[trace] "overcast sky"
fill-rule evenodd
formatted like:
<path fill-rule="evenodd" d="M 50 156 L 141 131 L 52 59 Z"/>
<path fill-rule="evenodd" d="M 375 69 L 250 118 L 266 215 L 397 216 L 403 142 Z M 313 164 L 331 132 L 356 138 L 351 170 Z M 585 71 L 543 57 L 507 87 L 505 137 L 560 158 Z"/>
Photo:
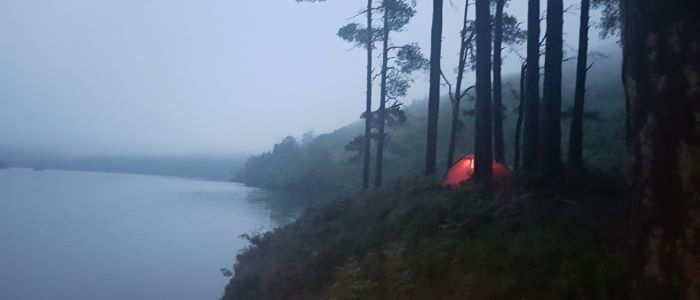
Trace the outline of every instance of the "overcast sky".
<path fill-rule="evenodd" d="M 298 135 L 311 129 L 320 134 L 357 120 L 364 107 L 365 52 L 360 48 L 354 49 L 334 34 L 365 4 L 364 0 L 330 0 L 325 3 L 297 3 L 291 0 L 4 0 L 0 4 L 0 146 L 49 150 L 78 154 L 246 154 L 265 150 L 286 135 Z M 447 0 L 445 4 L 443 64 L 449 76 L 455 67 L 463 2 L 458 0 Z M 405 32 L 396 35 L 393 44 L 416 42 L 429 54 L 432 1 L 418 0 L 418 13 Z M 576 6 L 567 15 L 565 22 L 567 48 L 576 46 L 578 11 Z M 427 76 L 419 75 L 406 102 L 425 98 L 428 91 Z M 508 12 L 525 21 L 526 0 L 512 0 Z M 504 68 L 506 73 L 517 72 L 517 57 L 509 53 Z M 595 29 L 591 35 L 593 49 L 613 41 L 599 41 Z"/>

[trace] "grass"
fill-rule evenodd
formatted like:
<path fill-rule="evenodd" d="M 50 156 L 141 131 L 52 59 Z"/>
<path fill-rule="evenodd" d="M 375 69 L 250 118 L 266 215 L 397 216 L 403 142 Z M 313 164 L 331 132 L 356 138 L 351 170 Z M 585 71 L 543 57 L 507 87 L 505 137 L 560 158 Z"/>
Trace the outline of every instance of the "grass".
<path fill-rule="evenodd" d="M 224 299 L 622 299 L 627 293 L 626 284 L 628 276 L 625 246 L 624 200 L 622 188 L 586 174 L 575 176 L 557 186 L 540 184 L 537 179 L 524 175 L 516 176 L 511 185 L 492 190 L 471 186 L 448 192 L 432 182 L 418 179 L 402 180 L 384 188 L 355 198 L 342 199 L 308 210 L 295 223 L 268 233 L 250 238 L 251 246 L 239 254 L 234 277 L 227 288 Z"/>

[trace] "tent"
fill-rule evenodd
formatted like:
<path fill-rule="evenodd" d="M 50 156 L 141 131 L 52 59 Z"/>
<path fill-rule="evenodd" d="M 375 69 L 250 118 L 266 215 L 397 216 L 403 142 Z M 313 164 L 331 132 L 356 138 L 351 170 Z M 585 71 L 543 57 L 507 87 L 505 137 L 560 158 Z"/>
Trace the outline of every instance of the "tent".
<path fill-rule="evenodd" d="M 443 186 L 447 188 L 457 188 L 462 184 L 469 181 L 473 175 L 474 171 L 474 155 L 472 154 L 463 158 L 453 165 L 448 172 L 443 182 Z M 509 175 L 510 171 L 506 165 L 494 160 L 492 165 L 494 178 L 497 183 L 503 183 Z"/>

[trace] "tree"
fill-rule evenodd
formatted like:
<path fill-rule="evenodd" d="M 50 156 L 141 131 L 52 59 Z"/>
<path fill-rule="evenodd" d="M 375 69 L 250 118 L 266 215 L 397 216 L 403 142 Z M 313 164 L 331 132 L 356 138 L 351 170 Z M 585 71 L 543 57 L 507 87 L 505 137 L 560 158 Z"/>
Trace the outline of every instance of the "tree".
<path fill-rule="evenodd" d="M 383 16 L 382 41 L 383 41 L 380 99 L 380 106 L 378 112 L 378 127 L 377 156 L 375 176 L 375 187 L 382 186 L 384 145 L 385 139 L 385 125 L 392 116 L 405 120 L 401 108 L 402 104 L 397 100 L 405 96 L 410 85 L 410 80 L 406 76 L 417 70 L 424 69 L 427 63 L 421 54 L 419 46 L 409 45 L 389 47 L 390 32 L 401 30 L 415 14 L 415 2 L 407 0 L 384 0 L 382 4 Z M 397 50 L 396 57 L 391 60 L 389 56 L 391 50 Z M 395 101 L 390 107 L 386 105 L 389 100 Z M 389 66 L 390 60 L 394 62 L 396 66 Z"/>
<path fill-rule="evenodd" d="M 503 12 L 504 8 L 507 4 L 508 0 L 495 0 L 494 32 L 493 65 L 493 126 L 494 160 L 505 163 L 504 135 L 503 131 L 504 107 L 502 103 L 502 76 L 501 72 L 503 43 L 508 45 L 520 44 L 527 39 L 527 34 L 519 28 L 519 24 L 516 18 Z"/>
<path fill-rule="evenodd" d="M 524 116 L 525 97 L 526 92 L 525 88 L 525 81 L 526 77 L 527 67 L 525 61 L 521 65 L 521 71 L 520 75 L 518 99 L 519 99 L 518 112 L 515 129 L 514 151 L 513 166 L 514 170 L 519 170 L 521 163 L 521 145 L 522 127 Z"/>
<path fill-rule="evenodd" d="M 375 35 L 375 30 L 372 26 L 372 1 L 370 0 L 368 2 L 369 7 L 366 13 L 368 18 L 367 22 L 368 26 L 364 27 L 356 23 L 350 23 L 339 29 L 337 35 L 347 41 L 355 43 L 357 45 L 363 45 L 367 50 L 366 96 L 365 111 L 362 116 L 365 120 L 365 127 L 363 140 L 363 151 L 361 151 L 363 158 L 363 169 L 362 173 L 363 183 L 363 189 L 366 190 L 369 188 L 369 174 L 371 149 L 371 132 L 373 115 L 372 108 L 372 83 L 373 79 L 372 70 L 372 64 L 374 43 L 378 39 Z"/>
<path fill-rule="evenodd" d="M 467 64 L 468 54 L 475 33 L 472 26 L 469 25 L 468 16 L 469 0 L 465 0 L 464 16 L 463 21 L 463 27 L 460 33 L 460 44 L 459 57 L 457 71 L 457 75 L 454 94 L 451 91 L 451 87 L 449 88 L 452 107 L 452 115 L 449 139 L 447 161 L 447 169 L 451 168 L 454 162 L 454 155 L 458 128 L 460 125 L 459 117 L 461 100 L 472 87 L 469 88 L 463 92 L 462 89 L 462 85 L 465 69 Z M 445 82 L 450 85 L 449 81 L 444 77 Z"/>
<path fill-rule="evenodd" d="M 367 10 L 366 14 L 367 18 L 367 37 L 366 46 L 367 53 L 366 96 L 365 119 L 364 139 L 363 148 L 364 148 L 363 155 L 363 171 L 362 175 L 363 181 L 363 189 L 368 191 L 369 187 L 370 173 L 371 139 L 370 141 L 372 118 L 372 78 L 373 62 L 372 64 L 374 42 L 373 35 L 372 18 L 373 0 L 367 0 Z"/>
<path fill-rule="evenodd" d="M 373 17 L 373 0 L 367 0 L 367 7 L 364 12 L 366 16 L 367 24 L 365 28 L 355 23 L 349 24 L 339 30 L 338 35 L 342 38 L 356 43 L 363 44 L 366 49 L 367 53 L 366 96 L 365 112 L 362 114 L 365 121 L 365 126 L 363 144 L 363 151 L 360 152 L 363 157 L 363 167 L 362 171 L 363 185 L 363 190 L 369 189 L 370 171 L 371 142 L 372 106 L 372 77 L 373 64 L 372 60 L 373 56 L 374 43 L 376 40 L 372 25 Z M 323 2 L 326 0 L 295 0 L 298 2 Z"/>
<path fill-rule="evenodd" d="M 474 179 L 478 182 L 483 181 L 490 180 L 492 173 L 492 140 L 491 97 L 491 80 L 490 76 L 491 64 L 491 37 L 490 14 L 490 5 L 489 0 L 476 0 L 476 82 L 475 153 Z"/>
<path fill-rule="evenodd" d="M 388 1 L 386 0 L 383 3 L 384 14 L 383 21 L 384 22 L 382 32 L 383 32 L 382 63 L 381 73 L 380 104 L 378 112 L 378 132 L 377 155 L 375 169 L 375 186 L 379 188 L 382 184 L 383 168 L 383 155 L 385 135 L 385 128 L 384 128 L 386 116 L 387 83 L 388 61 L 388 47 L 390 31 L 390 7 Z"/>
<path fill-rule="evenodd" d="M 525 118 L 524 123 L 522 154 L 523 156 L 522 168 L 531 171 L 537 168 L 538 162 L 539 128 L 539 90 L 540 30 L 540 0 L 529 0 L 528 5 L 528 25 L 527 58 L 526 95 L 524 111 Z"/>
<path fill-rule="evenodd" d="M 633 184 L 632 211 L 636 257 L 636 279 L 633 285 L 638 299 L 697 299 L 700 295 L 700 212 L 700 171 L 700 101 L 700 18 L 700 2 L 680 0 L 655 1 L 651 0 L 624 0 L 622 7 L 624 22 L 622 38 L 625 63 L 623 71 L 624 85 L 631 110 L 629 115 L 631 154 L 634 163 L 632 173 Z"/>
<path fill-rule="evenodd" d="M 440 94 L 440 79 L 441 69 L 440 65 L 442 37 L 443 0 L 433 0 L 433 11 L 431 37 L 430 74 L 430 84 L 428 110 L 427 140 L 426 149 L 425 174 L 427 176 L 435 175 L 436 170 L 436 160 L 439 110 Z"/>
<path fill-rule="evenodd" d="M 456 88 L 452 94 L 452 85 L 443 73 L 443 78 L 450 91 L 449 95 L 452 102 L 452 118 L 447 159 L 447 165 L 449 169 L 453 165 L 457 133 L 458 128 L 461 124 L 459 120 L 459 113 L 461 100 L 475 86 L 471 86 L 462 92 L 462 82 L 466 66 L 474 68 L 476 61 L 474 54 L 474 38 L 475 32 L 474 23 L 467 20 L 469 2 L 465 0 L 465 10 L 463 26 L 460 36 L 461 41 L 459 63 L 457 69 L 457 73 Z M 495 35 L 499 35 L 500 40 L 497 47 L 494 40 L 494 97 L 496 97 L 496 81 L 500 89 L 501 75 L 500 70 L 501 52 L 503 44 L 510 45 L 521 44 L 526 38 L 526 32 L 520 29 L 516 18 L 506 13 L 501 9 L 500 24 L 496 25 L 499 22 L 494 22 L 493 31 Z M 503 135 L 502 130 L 503 115 L 504 108 L 499 98 L 503 98 L 498 94 L 500 104 L 496 105 L 494 99 L 494 128 L 501 127 L 501 140 Z M 495 140 L 498 135 L 494 130 L 494 146 L 497 144 Z M 497 111 L 496 107 L 501 107 L 500 111 Z M 507 0 L 502 4 L 505 6 Z M 499 143 L 503 146 L 503 142 Z"/>
<path fill-rule="evenodd" d="M 561 166 L 561 107 L 562 73 L 563 45 L 563 0 L 547 0 L 547 35 L 545 59 L 545 69 L 543 89 L 542 117 L 541 121 L 540 146 L 540 166 L 542 174 L 545 178 L 554 179 L 560 174 Z"/>
<path fill-rule="evenodd" d="M 586 78 L 588 67 L 588 40 L 589 20 L 590 0 L 581 0 L 581 9 L 579 31 L 579 41 L 577 63 L 575 92 L 574 101 L 574 106 L 572 112 L 572 119 L 570 129 L 570 135 L 568 157 L 568 163 L 573 166 L 581 166 L 583 158 L 583 121 L 585 94 Z"/>
<path fill-rule="evenodd" d="M 493 133 L 494 159 L 499 162 L 505 162 L 504 140 L 503 133 L 503 115 L 502 92 L 501 72 L 502 62 L 501 51 L 502 53 L 503 27 L 503 11 L 506 0 L 495 0 L 496 6 L 494 25 L 494 38 L 493 61 Z"/>
<path fill-rule="evenodd" d="M 425 60 L 420 52 L 420 48 L 412 44 L 400 46 L 389 46 L 390 36 L 391 31 L 401 31 L 415 14 L 415 2 L 407 0 L 384 0 L 378 9 L 382 12 L 383 28 L 375 29 L 370 27 L 364 28 L 355 23 L 348 24 L 339 30 L 338 35 L 345 40 L 372 48 L 375 41 L 382 40 L 382 65 L 380 73 L 380 98 L 379 109 L 375 112 L 371 112 L 371 83 L 373 79 L 371 66 L 371 50 L 368 50 L 367 81 L 368 109 L 362 114 L 366 121 L 365 134 L 363 140 L 364 166 L 369 167 L 370 144 L 373 138 L 377 141 L 377 155 L 375 167 L 375 186 L 381 186 L 382 182 L 384 145 L 385 141 L 385 125 L 389 123 L 394 124 L 406 119 L 401 107 L 400 98 L 405 96 L 411 80 L 405 76 L 415 71 L 425 68 Z M 371 132 L 372 126 L 378 129 L 376 135 Z M 396 57 L 390 57 L 390 51 L 396 51 Z M 387 107 L 387 103 L 391 100 L 395 103 Z M 371 20 L 367 20 L 370 25 Z"/>

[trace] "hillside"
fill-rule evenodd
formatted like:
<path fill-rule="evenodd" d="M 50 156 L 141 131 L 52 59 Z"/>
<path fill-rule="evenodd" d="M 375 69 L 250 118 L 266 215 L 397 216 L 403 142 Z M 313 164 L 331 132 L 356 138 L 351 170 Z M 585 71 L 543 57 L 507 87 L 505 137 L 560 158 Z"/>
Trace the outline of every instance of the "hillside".
<path fill-rule="evenodd" d="M 239 177 L 245 184 L 292 191 L 320 191 L 327 203 L 313 206 L 294 223 L 265 234 L 249 236 L 250 247 L 239 254 L 234 276 L 222 299 L 618 299 L 628 294 L 629 262 L 625 253 L 624 194 L 625 181 L 624 101 L 617 60 L 611 59 L 614 63 L 601 63 L 590 71 L 587 108 L 592 118 L 586 122 L 584 150 L 588 168 L 582 173 L 572 173 L 556 185 L 542 183 L 527 174 L 514 174 L 511 182 L 492 189 L 470 185 L 456 191 L 445 191 L 431 179 L 421 179 L 427 104 L 419 100 L 407 106 L 408 122 L 390 129 L 385 156 L 387 185 L 365 194 L 354 194 L 360 184 L 360 162 L 355 153 L 345 150 L 345 145 L 362 131 L 362 124 L 358 122 L 314 138 L 307 136 L 300 142 L 290 137 L 275 146 L 272 151 L 249 159 Z M 515 93 L 510 91 L 520 79 L 512 76 L 505 79 L 504 94 L 507 158 L 511 160 L 517 102 Z M 444 98 L 441 104 L 439 172 L 444 172 L 450 105 Z M 464 116 L 457 148 L 460 156 L 472 150 L 473 118 Z M 573 65 L 565 66 L 563 111 L 572 104 Z M 568 120 L 563 120 L 563 148 L 568 144 Z M 467 110 L 474 104 L 472 99 L 464 105 Z"/>
<path fill-rule="evenodd" d="M 288 138 L 276 145 L 272 151 L 251 158 L 235 179 L 251 186 L 292 191 L 315 191 L 323 195 L 338 196 L 355 192 L 360 185 L 361 163 L 357 152 L 346 151 L 345 147 L 354 138 L 362 134 L 364 125 L 361 120 L 332 132 L 312 138 L 307 137 L 300 140 Z M 596 119 L 586 120 L 584 142 L 584 155 L 590 167 L 623 173 L 625 169 L 624 122 L 624 97 L 619 77 L 620 71 L 618 56 L 613 55 L 596 63 L 589 73 L 586 108 Z M 427 101 L 419 100 L 406 106 L 407 123 L 389 128 L 385 151 L 384 166 L 386 183 L 400 178 L 410 178 L 422 172 L 425 147 L 425 131 L 427 119 Z M 518 102 L 516 96 L 519 84 L 519 76 L 507 76 L 504 80 L 504 105 L 506 110 L 504 123 L 506 155 L 508 163 L 512 163 L 514 132 Z M 445 96 L 440 107 L 438 150 L 438 173 L 443 174 L 446 169 L 447 135 L 449 131 L 451 108 L 449 101 Z M 463 127 L 459 131 L 456 149 L 458 157 L 472 152 L 474 118 L 469 116 L 462 116 Z M 564 65 L 563 110 L 567 110 L 573 101 L 574 77 L 574 63 L 568 63 Z M 564 119 L 562 126 L 562 148 L 566 149 L 568 142 L 569 119 Z M 462 104 L 462 109 L 470 109 L 474 105 L 473 97 L 469 96 Z"/>
<path fill-rule="evenodd" d="M 610 179 L 596 173 L 599 182 L 584 176 L 559 188 L 544 187 L 523 178 L 493 193 L 472 186 L 456 191 L 446 191 L 429 182 L 418 180 L 400 181 L 365 196 L 343 200 L 309 210 L 294 223 L 269 233 L 249 237 L 251 247 L 239 254 L 234 277 L 228 286 L 223 299 L 620 299 L 627 293 L 625 283 L 629 275 L 625 248 L 622 187 L 603 183 Z"/>

